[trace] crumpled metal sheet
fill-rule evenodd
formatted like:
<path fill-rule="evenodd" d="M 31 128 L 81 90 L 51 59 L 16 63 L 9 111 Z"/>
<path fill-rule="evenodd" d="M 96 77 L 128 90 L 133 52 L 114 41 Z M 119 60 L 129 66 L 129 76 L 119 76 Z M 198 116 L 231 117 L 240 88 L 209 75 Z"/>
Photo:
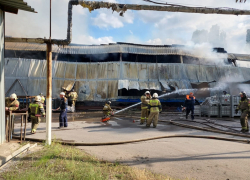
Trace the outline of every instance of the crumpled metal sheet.
<path fill-rule="evenodd" d="M 152 90 L 157 90 L 162 91 L 161 86 L 159 82 L 149 82 L 149 89 Z"/>
<path fill-rule="evenodd" d="M 76 91 L 78 94 L 78 100 L 81 101 L 85 101 L 85 100 L 89 101 L 93 101 L 95 99 L 96 89 L 96 82 L 94 81 L 77 81 L 76 84 Z"/>
<path fill-rule="evenodd" d="M 140 90 L 148 90 L 149 88 L 147 80 L 146 82 L 141 82 L 139 81 Z"/>
<path fill-rule="evenodd" d="M 167 81 L 165 80 L 160 80 L 160 82 L 163 87 L 166 91 L 171 91 L 171 89 Z"/>
<path fill-rule="evenodd" d="M 129 80 L 118 80 L 118 90 L 119 90 L 124 88 L 128 90 L 129 88 Z"/>
<path fill-rule="evenodd" d="M 139 90 L 140 89 L 138 81 L 129 81 L 129 89 L 135 89 Z"/>
<path fill-rule="evenodd" d="M 76 81 L 66 80 L 65 79 L 63 86 L 61 87 L 67 91 L 71 91 L 74 86 L 75 82 Z"/>

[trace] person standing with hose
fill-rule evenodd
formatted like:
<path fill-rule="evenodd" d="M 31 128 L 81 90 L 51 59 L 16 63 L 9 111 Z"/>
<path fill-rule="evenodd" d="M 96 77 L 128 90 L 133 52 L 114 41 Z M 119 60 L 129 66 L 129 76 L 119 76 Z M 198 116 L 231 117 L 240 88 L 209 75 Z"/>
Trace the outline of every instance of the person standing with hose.
<path fill-rule="evenodd" d="M 186 110 L 186 119 L 188 119 L 188 116 L 191 111 L 191 119 L 194 120 L 194 109 L 195 101 L 195 97 L 194 97 L 192 92 L 191 91 L 189 95 L 186 95 L 186 100 L 185 98 L 184 106 Z"/>
<path fill-rule="evenodd" d="M 149 115 L 148 105 L 150 100 L 151 100 L 151 96 L 149 91 L 146 91 L 144 95 L 141 96 L 141 118 L 140 125 L 144 124 L 145 119 L 146 121 L 146 123 Z"/>
<path fill-rule="evenodd" d="M 246 94 L 245 92 L 241 92 L 240 95 L 241 98 L 237 107 L 235 111 L 235 112 L 237 115 L 239 110 L 241 110 L 242 113 L 240 119 L 241 124 L 242 128 L 241 132 L 246 133 L 244 132 L 249 132 L 248 117 L 248 116 L 250 112 L 250 99 L 248 99 Z"/>
<path fill-rule="evenodd" d="M 154 92 L 153 97 L 149 102 L 148 105 L 148 109 L 150 112 L 147 122 L 146 127 L 150 127 L 150 126 L 152 122 L 153 121 L 153 128 L 156 128 L 157 126 L 159 116 L 159 112 L 160 114 L 162 110 L 162 106 L 159 100 L 158 99 L 158 95 L 159 94 L 155 93 Z M 154 119 L 154 122 L 153 120 Z"/>

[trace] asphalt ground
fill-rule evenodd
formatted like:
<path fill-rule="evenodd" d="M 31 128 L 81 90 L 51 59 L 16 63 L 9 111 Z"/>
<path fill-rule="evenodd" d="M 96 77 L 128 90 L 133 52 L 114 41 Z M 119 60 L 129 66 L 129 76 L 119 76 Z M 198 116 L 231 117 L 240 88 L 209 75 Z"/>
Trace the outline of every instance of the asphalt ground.
<path fill-rule="evenodd" d="M 205 180 L 210 179 L 219 179 L 217 180 L 230 179 L 245 180 L 250 179 L 249 167 L 250 153 L 250 144 L 246 144 L 234 142 L 210 139 L 190 138 L 168 138 L 120 145 L 104 146 L 83 146 L 77 147 L 101 159 L 114 162 L 116 161 L 140 168 L 145 168 L 157 173 L 166 174 L 174 178 L 184 179 L 188 178 Z M 159 122 L 157 128 L 146 128 L 145 125 L 139 125 L 140 112 L 129 111 L 112 117 L 110 121 L 106 123 L 100 122 L 102 114 L 102 112 L 94 112 L 90 111 L 88 112 L 74 113 L 68 114 L 69 124 L 69 128 L 58 129 L 58 113 L 53 113 L 52 132 L 53 139 L 62 140 L 68 142 L 72 142 L 95 143 L 124 141 L 170 135 L 188 135 L 211 136 L 242 139 L 249 139 L 244 137 L 240 137 L 181 127 L 164 122 Z M 159 119 L 164 121 L 169 120 L 173 120 L 180 123 L 213 129 L 218 128 L 225 131 L 238 133 L 240 129 L 240 123 L 239 119 L 227 118 L 219 118 L 195 117 L 195 122 L 190 120 L 185 119 L 183 114 L 175 113 L 162 113 Z M 32 135 L 29 122 L 26 137 L 41 139 L 46 139 L 46 125 L 44 119 L 40 124 L 36 134 Z M 20 124 L 17 119 L 15 126 L 15 135 L 19 134 Z"/>

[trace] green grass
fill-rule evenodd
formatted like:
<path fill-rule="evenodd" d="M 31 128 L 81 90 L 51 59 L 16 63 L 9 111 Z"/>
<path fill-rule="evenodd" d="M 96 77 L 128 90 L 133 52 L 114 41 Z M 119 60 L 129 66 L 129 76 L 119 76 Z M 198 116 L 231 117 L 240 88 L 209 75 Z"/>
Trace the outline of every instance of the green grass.
<path fill-rule="evenodd" d="M 74 147 L 68 146 L 64 146 L 57 143 L 53 142 L 51 146 L 46 146 L 41 150 L 20 159 L 19 163 L 12 166 L 6 171 L 0 175 L 0 179 L 15 180 L 15 179 L 22 180 L 43 180 L 48 179 L 53 180 L 70 179 L 99 180 L 108 179 L 137 180 L 155 180 L 170 179 L 168 177 L 152 173 L 144 169 L 144 170 L 122 165 L 119 162 L 111 163 L 105 161 L 101 161 L 94 157 L 85 153 L 85 152 Z"/>

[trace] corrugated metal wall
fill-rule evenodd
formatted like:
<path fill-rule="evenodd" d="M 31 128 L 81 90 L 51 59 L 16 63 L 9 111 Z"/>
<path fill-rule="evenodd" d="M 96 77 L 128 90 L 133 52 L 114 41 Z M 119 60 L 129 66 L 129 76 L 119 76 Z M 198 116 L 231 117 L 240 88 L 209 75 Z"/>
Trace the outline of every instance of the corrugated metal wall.
<path fill-rule="evenodd" d="M 4 62 L 4 36 L 5 38 L 4 31 L 4 13 L 0 8 L 0 144 L 4 143 L 5 141 L 5 103 L 4 84 Z"/>
<path fill-rule="evenodd" d="M 116 62 L 94 63 L 77 63 L 71 62 L 53 61 L 53 97 L 59 97 L 58 95 L 61 91 L 61 87 L 70 88 L 74 85 L 76 92 L 78 92 L 80 101 L 89 100 L 99 101 L 107 99 L 114 99 L 118 97 L 118 89 L 126 88 L 127 89 L 137 89 L 141 90 L 148 89 L 162 90 L 162 86 L 169 91 L 169 85 L 176 87 L 178 89 L 191 89 L 191 83 L 218 81 L 222 79 L 226 81 L 233 77 L 239 80 L 249 80 L 250 76 L 250 72 L 248 68 L 244 68 L 229 66 L 212 66 L 183 64 L 171 64 L 161 63 L 155 64 L 127 62 Z M 12 59 L 6 58 L 5 63 L 6 69 L 5 73 L 6 79 L 5 83 L 6 87 L 4 91 L 8 90 L 15 79 L 19 79 L 27 91 L 29 95 L 36 95 L 41 92 L 45 94 L 46 92 L 46 60 Z M 23 95 L 25 94 L 17 83 L 9 93 L 15 92 L 19 95 Z"/>

